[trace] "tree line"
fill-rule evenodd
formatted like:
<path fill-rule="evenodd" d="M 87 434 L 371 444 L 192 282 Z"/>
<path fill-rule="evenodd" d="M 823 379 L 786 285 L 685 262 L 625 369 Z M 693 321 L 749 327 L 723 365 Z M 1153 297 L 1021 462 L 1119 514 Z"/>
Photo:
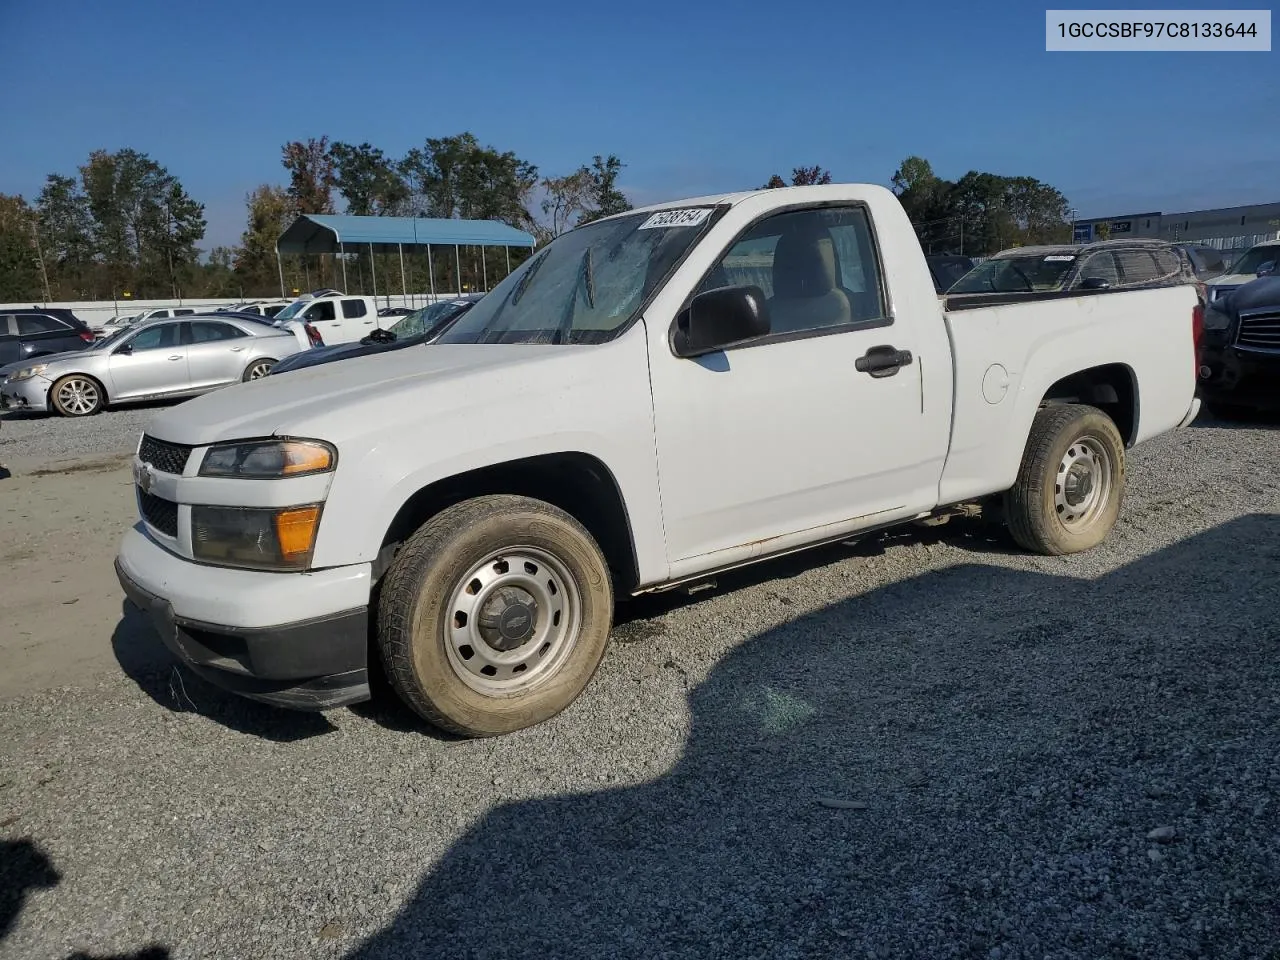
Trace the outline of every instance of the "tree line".
<path fill-rule="evenodd" d="M 283 144 L 280 155 L 285 184 L 262 184 L 245 196 L 246 224 L 237 245 L 201 250 L 206 227 L 203 204 L 190 197 L 177 177 L 146 154 L 132 149 L 93 151 L 75 175 L 51 173 L 34 201 L 0 193 L 0 302 L 164 298 L 278 296 L 283 272 L 286 293 L 343 283 L 349 292 L 382 292 L 399 289 L 399 258 L 358 251 L 343 257 L 275 257 L 275 241 L 296 215 L 336 213 L 339 203 L 347 214 L 498 220 L 533 234 L 540 245 L 579 224 L 632 209 L 617 180 L 625 166 L 615 154 L 599 155 L 567 174 L 551 177 L 513 152 L 482 144 L 472 133 L 428 139 L 398 158 L 369 143 L 352 144 L 321 137 Z M 1038 180 L 971 171 L 953 182 L 937 176 L 927 160 L 913 155 L 901 163 L 889 180 L 928 252 L 986 255 L 1013 245 L 1070 241 L 1067 200 L 1058 190 Z M 461 254 L 434 248 L 429 262 L 423 249 L 405 250 L 410 289 L 424 290 L 430 277 L 440 290 L 477 289 L 494 284 L 529 253 L 512 249 L 510 257 L 465 248 Z M 793 168 L 789 181 L 775 173 L 761 188 L 831 183 L 831 172 L 818 165 Z"/>

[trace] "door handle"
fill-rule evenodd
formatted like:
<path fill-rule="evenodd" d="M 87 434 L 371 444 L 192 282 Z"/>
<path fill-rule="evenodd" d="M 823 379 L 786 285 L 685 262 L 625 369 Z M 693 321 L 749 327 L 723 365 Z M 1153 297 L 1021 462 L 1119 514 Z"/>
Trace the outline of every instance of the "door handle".
<path fill-rule="evenodd" d="M 231 347 L 231 352 L 241 352 L 246 348 L 242 347 L 233 347 L 232 349 Z"/>
<path fill-rule="evenodd" d="M 913 361 L 913 354 L 908 350 L 899 350 L 890 345 L 878 345 L 868 349 L 866 353 L 855 361 L 855 369 L 876 378 L 882 378 L 895 375 L 902 366 L 910 365 Z"/>
<path fill-rule="evenodd" d="M 171 361 L 178 361 L 182 359 L 182 355 L 174 355 L 167 358 Z"/>

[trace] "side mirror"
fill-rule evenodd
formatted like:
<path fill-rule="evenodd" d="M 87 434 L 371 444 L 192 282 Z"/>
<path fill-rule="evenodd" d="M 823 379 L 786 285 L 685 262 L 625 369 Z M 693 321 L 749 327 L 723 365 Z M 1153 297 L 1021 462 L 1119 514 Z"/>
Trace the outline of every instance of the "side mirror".
<path fill-rule="evenodd" d="M 114 352 L 116 355 L 131 355 L 133 352 L 132 343 L 126 343 L 119 346 Z"/>
<path fill-rule="evenodd" d="M 676 356 L 690 358 L 718 351 L 726 347 L 769 334 L 771 327 L 763 291 L 757 285 L 724 287 L 706 291 L 694 297 L 687 309 L 678 316 L 671 340 L 672 348 Z"/>
<path fill-rule="evenodd" d="M 1259 278 L 1275 274 L 1277 265 L 1275 260 L 1261 263 L 1255 275 Z"/>
<path fill-rule="evenodd" d="M 1098 290 L 1107 289 L 1111 286 L 1110 282 L 1103 278 L 1097 277 L 1086 277 L 1081 284 L 1081 289 L 1092 290 Z"/>

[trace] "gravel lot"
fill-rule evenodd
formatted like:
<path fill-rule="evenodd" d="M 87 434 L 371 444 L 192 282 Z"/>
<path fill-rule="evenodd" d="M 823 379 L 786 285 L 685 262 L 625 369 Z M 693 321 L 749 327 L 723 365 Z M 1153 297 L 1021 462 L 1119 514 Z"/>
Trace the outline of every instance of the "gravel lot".
<path fill-rule="evenodd" d="M 0 463 L 14 469 L 13 463 L 46 468 L 64 461 L 108 456 L 133 452 L 146 423 L 164 407 L 150 405 L 109 410 L 97 416 L 75 419 L 12 411 L 0 414 Z"/>
<path fill-rule="evenodd" d="M 1280 943 L 1280 427 L 1231 427 L 1205 420 L 1135 451 L 1121 524 L 1104 548 L 1064 560 L 1021 556 L 998 531 L 971 523 L 893 534 L 759 568 L 694 598 L 662 597 L 628 605 L 598 678 L 578 704 L 542 727 L 490 742 L 452 742 L 432 735 L 392 702 L 319 716 L 279 712 L 230 698 L 171 667 L 146 626 L 117 603 L 83 641 L 115 652 L 94 683 L 57 683 L 0 703 L 0 957 L 136 956 L 209 957 L 670 957 L 1277 958 Z M 131 448 L 146 413 L 133 411 L 76 423 L 3 423 L 2 439 L 25 438 L 48 459 Z"/>

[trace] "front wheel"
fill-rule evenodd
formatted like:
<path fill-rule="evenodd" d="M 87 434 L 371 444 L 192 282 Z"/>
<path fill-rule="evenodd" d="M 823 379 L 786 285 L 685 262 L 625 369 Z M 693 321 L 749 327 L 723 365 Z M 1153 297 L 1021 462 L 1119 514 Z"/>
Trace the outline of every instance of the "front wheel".
<path fill-rule="evenodd" d="M 105 393 L 101 385 L 94 378 L 74 374 L 58 379 L 50 389 L 50 399 L 54 408 L 60 415 L 68 417 L 78 417 L 89 416 L 100 412 L 105 404 Z"/>
<path fill-rule="evenodd" d="M 459 735 L 477 737 L 508 733 L 548 720 L 573 702 L 587 686 L 605 653 L 613 612 L 612 586 L 604 556 L 587 530 L 569 515 L 545 502 L 511 495 L 493 495 L 465 501 L 438 513 L 406 541 L 383 581 L 378 606 L 378 643 L 388 678 L 401 698 L 428 722 Z"/>
<path fill-rule="evenodd" d="M 1004 496 L 1005 519 L 1016 542 L 1025 549 L 1046 555 L 1063 555 L 1090 549 L 1105 540 L 1116 522 L 1123 497 L 1125 477 L 1125 451 L 1123 441 L 1112 419 L 1100 410 L 1087 405 L 1066 404 L 1046 406 L 1035 416 L 1015 485 Z"/>

